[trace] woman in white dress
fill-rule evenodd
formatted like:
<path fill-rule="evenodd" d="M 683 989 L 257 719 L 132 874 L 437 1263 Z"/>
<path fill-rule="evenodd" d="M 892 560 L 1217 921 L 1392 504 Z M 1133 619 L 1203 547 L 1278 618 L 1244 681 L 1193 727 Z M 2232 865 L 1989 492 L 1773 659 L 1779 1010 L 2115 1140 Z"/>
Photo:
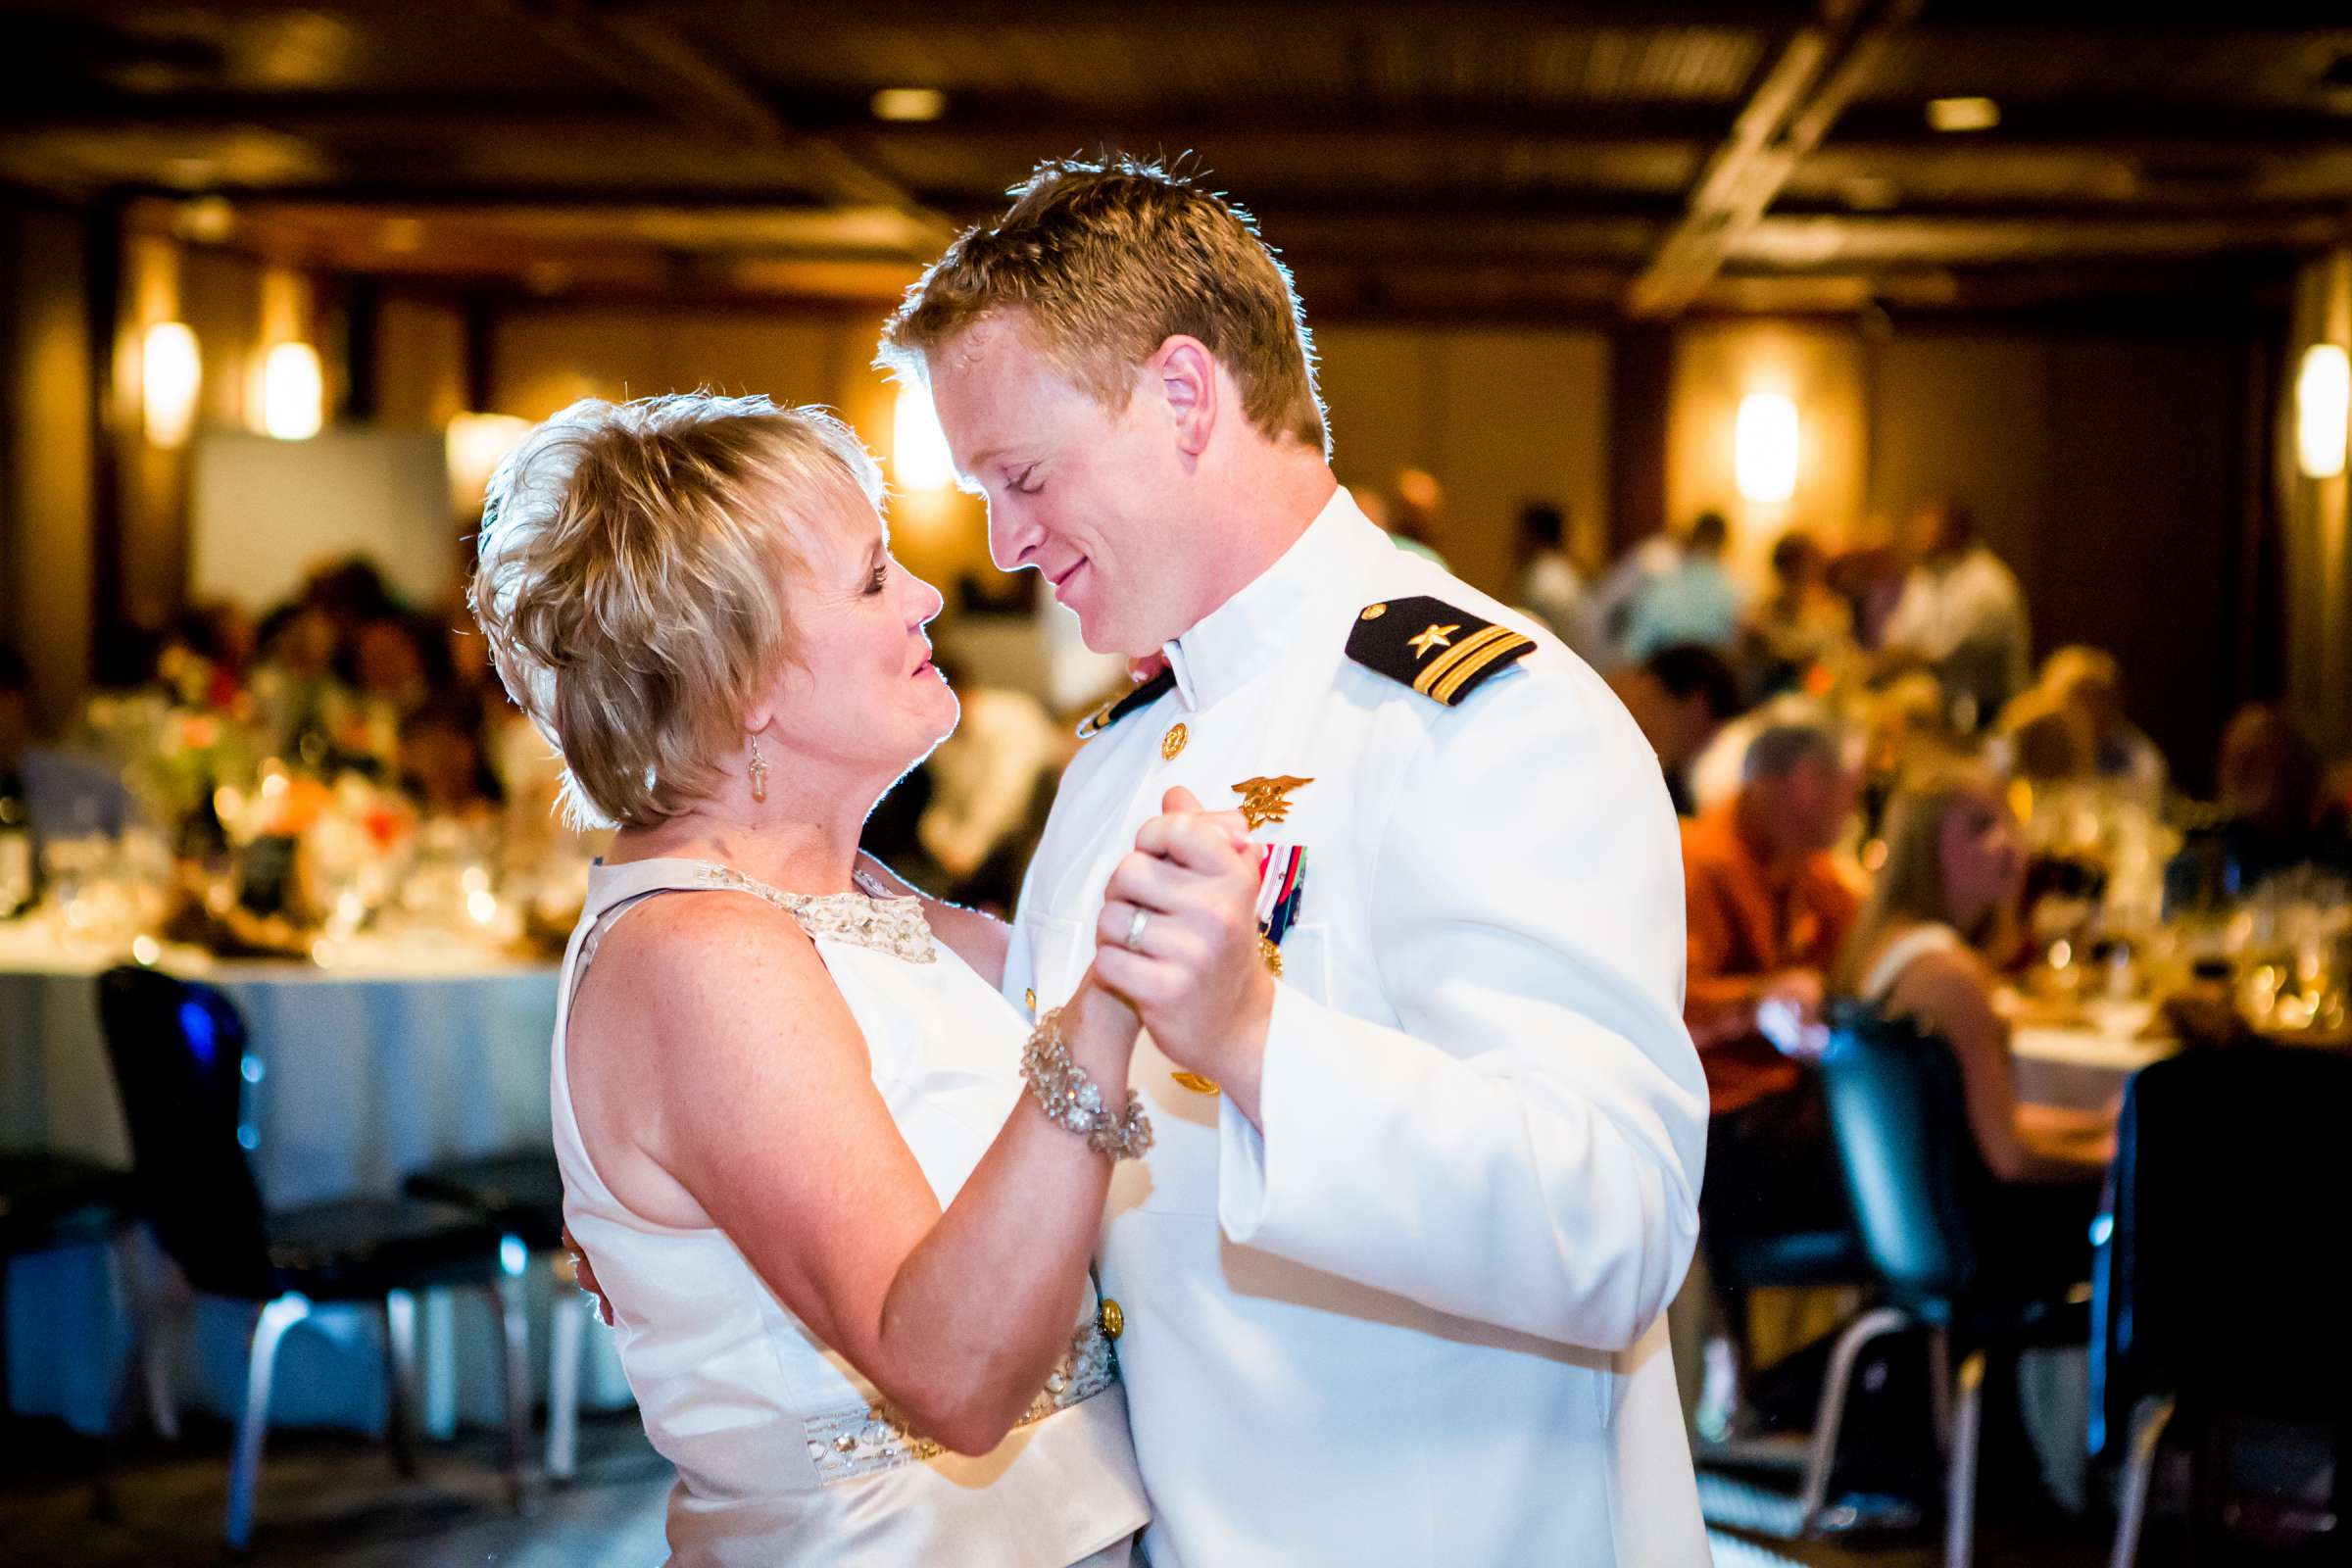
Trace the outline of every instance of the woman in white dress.
<path fill-rule="evenodd" d="M 957 1564 L 980 1568 L 1123 1564 L 1146 1512 L 1115 1371 L 1116 1303 L 1097 1302 L 1087 1270 L 1113 1159 L 1142 1152 L 1150 1131 L 1126 1085 L 1135 1016 L 1093 980 L 1034 1027 L 997 995 L 1005 933 L 1000 924 L 920 902 L 856 849 L 861 821 L 884 791 L 954 728 L 957 710 L 922 632 L 941 600 L 889 557 L 878 472 L 849 430 L 821 413 L 702 395 L 570 407 L 531 433 L 491 481 L 474 603 L 507 687 L 563 751 L 574 809 L 618 824 L 566 956 L 553 1050 L 553 1119 L 570 1230 L 593 1260 L 650 1438 L 680 1472 L 668 1518 L 675 1565 Z M 1228 844 L 1197 890 L 1246 906 L 1254 891 Z"/>

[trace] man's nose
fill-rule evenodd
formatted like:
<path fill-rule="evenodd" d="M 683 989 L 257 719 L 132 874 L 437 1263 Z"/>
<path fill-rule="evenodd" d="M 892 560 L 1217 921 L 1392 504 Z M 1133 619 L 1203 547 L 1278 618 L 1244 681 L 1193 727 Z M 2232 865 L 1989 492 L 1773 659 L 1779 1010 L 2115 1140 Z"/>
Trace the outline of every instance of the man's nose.
<path fill-rule="evenodd" d="M 1010 501 L 1001 503 L 991 500 L 988 512 L 990 549 L 993 562 L 1001 571 L 1013 571 L 1029 564 L 1027 558 L 1043 540 L 1043 530 L 1028 514 L 1028 509 Z"/>

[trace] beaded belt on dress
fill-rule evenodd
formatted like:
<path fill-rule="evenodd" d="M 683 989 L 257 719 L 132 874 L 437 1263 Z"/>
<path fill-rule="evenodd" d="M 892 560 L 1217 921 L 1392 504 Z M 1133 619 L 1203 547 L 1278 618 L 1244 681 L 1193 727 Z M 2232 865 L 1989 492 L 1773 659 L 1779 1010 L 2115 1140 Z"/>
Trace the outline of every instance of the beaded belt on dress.
<path fill-rule="evenodd" d="M 886 1405 L 877 1404 L 809 1418 L 804 1423 L 808 1452 L 821 1484 L 848 1480 L 930 1459 L 943 1451 L 942 1444 L 910 1432 L 905 1421 Z M 1098 1321 L 1090 1320 L 1072 1335 L 1071 1348 L 1014 1426 L 1023 1427 L 1088 1399 L 1119 1381 L 1112 1348 Z"/>

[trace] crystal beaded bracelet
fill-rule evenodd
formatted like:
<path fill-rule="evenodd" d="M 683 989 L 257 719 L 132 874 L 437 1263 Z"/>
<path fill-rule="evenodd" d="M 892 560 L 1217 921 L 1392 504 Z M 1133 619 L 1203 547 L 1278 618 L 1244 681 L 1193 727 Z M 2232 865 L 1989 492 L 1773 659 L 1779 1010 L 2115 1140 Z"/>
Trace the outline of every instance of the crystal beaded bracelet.
<path fill-rule="evenodd" d="M 1138 1096 L 1129 1088 L 1122 1112 L 1114 1114 L 1106 1107 L 1101 1087 L 1074 1061 L 1061 1033 L 1061 1008 L 1053 1008 L 1041 1016 L 1022 1054 L 1021 1072 L 1046 1116 L 1066 1130 L 1085 1137 L 1090 1148 L 1113 1159 L 1140 1157 L 1152 1146 L 1154 1131 Z"/>

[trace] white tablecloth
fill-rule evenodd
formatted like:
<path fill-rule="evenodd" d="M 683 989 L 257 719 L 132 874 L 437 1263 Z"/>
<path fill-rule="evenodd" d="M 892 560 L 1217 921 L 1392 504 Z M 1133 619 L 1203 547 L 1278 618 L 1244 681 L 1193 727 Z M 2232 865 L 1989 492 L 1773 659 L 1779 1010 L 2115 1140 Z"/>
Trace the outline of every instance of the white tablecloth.
<path fill-rule="evenodd" d="M 2180 1047 L 2175 1040 L 2142 1038 L 2153 1011 L 2152 1003 L 2100 1003 L 2086 1008 L 2081 1021 L 2062 1026 L 2023 1021 L 2012 1032 L 2012 1054 L 2019 1099 L 2027 1102 L 2096 1110 L 2111 1104 L 2132 1073 L 2176 1054 Z"/>
<path fill-rule="evenodd" d="M 248 1021 L 252 1162 L 265 1202 L 277 1207 L 353 1195 L 394 1196 L 406 1174 L 440 1160 L 548 1145 L 548 1066 L 558 969 L 506 963 L 469 951 L 354 947 L 329 967 L 287 961 L 210 961 L 195 954 L 165 952 L 160 966 L 220 987 Z M 94 984 L 108 957 L 63 951 L 44 929 L 0 924 L 0 1147 L 57 1150 L 127 1166 L 130 1152 L 97 1019 Z M 122 1335 L 122 1292 L 105 1249 L 72 1248 L 20 1259 L 9 1275 L 10 1401 L 19 1411 L 61 1415 L 88 1430 L 102 1420 L 109 1333 Z M 281 1422 L 380 1429 L 384 1413 L 379 1332 L 362 1308 L 321 1313 L 286 1344 L 275 1407 Z M 484 1314 L 469 1301 L 426 1302 L 427 1426 L 493 1417 L 497 1402 Z M 232 1414 L 243 1386 L 242 1314 L 222 1303 L 197 1302 L 181 1393 L 189 1403 Z M 587 1391 L 604 1404 L 626 1398 L 606 1336 L 599 1336 Z"/>

